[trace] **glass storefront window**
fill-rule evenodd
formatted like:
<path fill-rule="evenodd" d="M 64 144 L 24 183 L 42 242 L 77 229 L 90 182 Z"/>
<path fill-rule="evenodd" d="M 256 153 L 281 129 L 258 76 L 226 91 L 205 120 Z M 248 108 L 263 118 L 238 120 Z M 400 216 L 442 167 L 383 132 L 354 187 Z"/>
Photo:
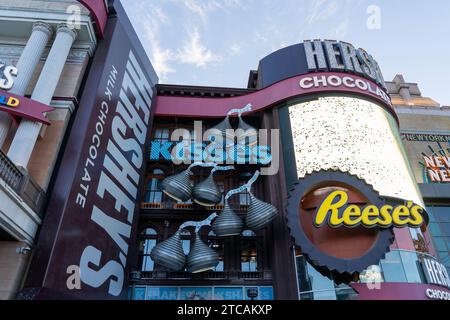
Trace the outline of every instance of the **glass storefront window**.
<path fill-rule="evenodd" d="M 422 274 L 420 270 L 419 262 L 417 253 L 413 252 L 405 251 L 400 251 L 400 254 L 402 262 L 403 267 L 405 271 L 406 278 L 408 283 L 421 283 L 425 282 L 425 279 Z"/>
<path fill-rule="evenodd" d="M 450 207 L 434 206 L 433 209 L 433 214 L 436 221 L 443 222 L 450 222 Z"/>
<path fill-rule="evenodd" d="M 428 227 L 430 230 L 433 236 L 442 236 L 442 233 L 439 226 L 439 223 L 430 223 Z"/>
<path fill-rule="evenodd" d="M 396 282 L 419 283 L 427 283 L 420 263 L 421 257 L 428 255 L 412 251 L 400 250 L 394 250 L 387 253 L 385 259 L 381 260 L 379 265 L 372 265 L 359 274 L 360 283 Z M 321 274 L 302 256 L 296 256 L 299 289 L 300 293 L 300 299 L 307 300 L 342 300 L 355 299 L 357 295 L 351 287 L 344 284 L 336 285 L 333 280 Z"/>
<path fill-rule="evenodd" d="M 428 227 L 432 235 L 434 245 L 437 251 L 437 254 L 442 264 L 446 266 L 448 271 L 450 271 L 450 207 L 442 206 L 438 206 L 428 205 L 426 209 L 430 217 L 430 223 Z"/>
<path fill-rule="evenodd" d="M 407 282 L 407 280 L 402 264 L 399 251 L 395 250 L 387 253 L 385 258 L 380 263 L 383 271 L 384 277 L 386 282 Z"/>

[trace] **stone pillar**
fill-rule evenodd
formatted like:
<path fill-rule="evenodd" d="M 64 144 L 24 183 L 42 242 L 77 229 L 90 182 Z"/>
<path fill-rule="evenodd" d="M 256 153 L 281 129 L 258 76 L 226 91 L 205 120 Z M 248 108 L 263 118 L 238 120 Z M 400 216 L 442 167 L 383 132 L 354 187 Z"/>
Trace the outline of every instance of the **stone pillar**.
<path fill-rule="evenodd" d="M 57 86 L 72 45 L 76 37 L 76 32 L 64 24 L 58 27 L 57 34 L 39 78 L 32 94 L 31 99 L 47 105 L 49 105 Z M 34 121 L 23 119 L 18 128 L 8 153 L 8 157 L 17 165 L 26 168 L 38 137 L 42 124 Z"/>
<path fill-rule="evenodd" d="M 52 34 L 52 29 L 49 24 L 42 22 L 36 22 L 33 26 L 32 33 L 20 57 L 16 66 L 18 70 L 18 73 L 14 81 L 14 84 L 11 90 L 9 90 L 10 93 L 22 96 L 25 95 L 26 91 L 34 73 L 37 65 L 41 58 L 49 39 Z M 11 121 L 10 115 L 5 112 L 0 112 L 0 148 L 2 147 L 10 129 Z"/>

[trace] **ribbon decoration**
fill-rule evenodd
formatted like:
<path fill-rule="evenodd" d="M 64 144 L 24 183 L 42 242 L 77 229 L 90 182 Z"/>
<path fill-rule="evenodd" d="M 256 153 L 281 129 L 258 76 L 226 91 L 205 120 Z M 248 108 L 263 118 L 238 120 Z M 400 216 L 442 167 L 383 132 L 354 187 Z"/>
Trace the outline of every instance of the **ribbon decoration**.
<path fill-rule="evenodd" d="M 196 233 L 202 228 L 200 227 L 206 226 L 211 224 L 212 220 L 216 218 L 217 217 L 217 213 L 212 213 L 209 217 L 204 220 L 200 221 L 189 221 L 185 222 L 179 227 L 178 231 L 179 231 L 186 228 L 191 226 L 195 227 L 195 231 Z"/>
<path fill-rule="evenodd" d="M 248 192 L 250 192 L 251 186 L 258 178 L 260 174 L 260 172 L 258 169 L 254 174 L 252 178 L 245 184 L 240 187 L 229 191 L 225 197 L 225 200 L 228 200 L 232 195 L 240 193 L 246 189 L 247 189 Z"/>
<path fill-rule="evenodd" d="M 235 169 L 234 166 L 230 165 L 232 166 L 224 166 L 222 167 L 218 166 L 212 169 L 211 173 L 213 173 L 217 171 L 222 171 L 233 170 Z"/>
<path fill-rule="evenodd" d="M 244 107 L 240 109 L 232 109 L 228 111 L 227 116 L 230 116 L 232 114 L 237 113 L 239 117 L 241 114 L 252 110 L 252 104 L 249 103 Z"/>
<path fill-rule="evenodd" d="M 189 170 L 193 168 L 194 167 L 200 166 L 201 167 L 215 167 L 218 165 L 215 163 L 211 163 L 213 162 L 207 163 L 199 162 L 195 162 L 191 164 L 188 168 Z"/>

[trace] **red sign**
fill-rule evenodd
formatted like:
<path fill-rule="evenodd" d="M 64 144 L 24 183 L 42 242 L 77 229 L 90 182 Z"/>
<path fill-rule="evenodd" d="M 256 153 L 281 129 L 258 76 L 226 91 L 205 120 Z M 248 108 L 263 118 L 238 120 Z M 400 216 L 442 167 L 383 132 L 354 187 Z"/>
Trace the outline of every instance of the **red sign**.
<path fill-rule="evenodd" d="M 355 283 L 351 285 L 354 290 L 358 292 L 358 300 L 450 300 L 450 290 L 445 288 L 429 284 L 407 283 L 395 283 L 383 282 L 381 283 Z"/>
<path fill-rule="evenodd" d="M 17 122 L 21 118 L 43 123 L 43 124 L 50 125 L 50 121 L 45 117 L 44 113 L 49 112 L 54 110 L 54 108 L 36 101 L 20 96 L 19 96 L 2 91 L 0 91 L 0 110 L 9 113 Z"/>
<path fill-rule="evenodd" d="M 104 32 L 106 26 L 107 18 L 107 10 L 106 5 L 104 0 L 79 0 L 79 2 L 85 6 L 91 13 L 95 22 L 97 27 L 97 31 L 100 38 L 103 38 Z"/>
<path fill-rule="evenodd" d="M 388 95 L 374 82 L 358 76 L 345 73 L 323 72 L 318 73 L 312 73 L 293 77 L 276 83 L 268 87 L 249 94 L 235 97 L 225 98 L 217 98 L 166 96 L 158 96 L 156 102 L 156 108 L 155 113 L 157 116 L 210 117 L 224 117 L 231 108 L 239 108 L 246 104 L 251 103 L 253 107 L 251 112 L 253 113 L 283 102 L 293 98 L 323 93 L 349 93 L 353 95 L 364 96 L 376 101 L 396 118 L 397 118 Z"/>

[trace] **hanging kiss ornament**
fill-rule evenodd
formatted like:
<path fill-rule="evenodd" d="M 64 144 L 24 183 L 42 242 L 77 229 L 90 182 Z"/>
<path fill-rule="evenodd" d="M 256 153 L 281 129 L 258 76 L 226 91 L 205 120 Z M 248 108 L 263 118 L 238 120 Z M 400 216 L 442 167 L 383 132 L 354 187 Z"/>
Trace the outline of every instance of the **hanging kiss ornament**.
<path fill-rule="evenodd" d="M 239 121 L 238 127 L 236 133 L 242 132 L 240 133 L 242 134 L 238 134 L 237 140 L 239 145 L 246 145 L 251 146 L 251 147 L 256 145 L 258 141 L 258 134 L 256 129 L 244 121 L 241 116 L 241 112 L 238 113 Z"/>
<path fill-rule="evenodd" d="M 208 218 L 204 220 L 199 222 L 195 222 L 189 221 L 184 223 L 180 226 L 180 230 L 189 226 L 195 226 L 195 240 L 193 245 L 187 257 L 187 270 L 192 273 L 198 273 L 213 269 L 216 267 L 219 262 L 219 257 L 217 253 L 211 248 L 201 240 L 198 233 L 203 226 L 210 225 L 212 220 L 217 217 L 217 213 L 212 213 Z"/>
<path fill-rule="evenodd" d="M 168 177 L 163 180 L 161 186 L 164 193 L 177 201 L 182 202 L 188 201 L 192 197 L 193 184 L 189 177 L 192 175 L 191 169 L 196 166 L 214 166 L 214 164 L 206 164 L 197 162 L 192 164 L 185 170 L 177 174 Z"/>
<path fill-rule="evenodd" d="M 161 186 L 164 193 L 177 201 L 183 202 L 189 200 L 191 197 L 193 185 L 190 179 L 191 172 L 189 168 L 177 174 L 168 177 L 163 180 Z"/>
<path fill-rule="evenodd" d="M 215 251 L 202 241 L 200 237 L 196 231 L 194 244 L 187 258 L 187 270 L 192 273 L 198 273 L 207 271 L 215 268 L 219 262 L 219 256 L 216 251 Z"/>
<path fill-rule="evenodd" d="M 259 176 L 260 172 L 256 171 L 251 179 L 247 183 L 240 187 L 229 191 L 225 197 L 225 205 L 223 210 L 213 222 L 212 224 L 212 228 L 215 234 L 220 237 L 239 235 L 244 228 L 244 223 L 242 219 L 233 211 L 229 205 L 228 199 L 233 195 L 238 194 L 246 190 L 250 190 L 252 184 L 256 181 Z"/>
<path fill-rule="evenodd" d="M 278 214 L 278 210 L 272 205 L 256 198 L 253 194 L 249 192 L 250 199 L 250 203 L 248 209 L 246 217 L 246 224 L 249 229 L 253 231 L 256 231 L 266 226 L 270 223 L 276 218 Z"/>
<path fill-rule="evenodd" d="M 186 263 L 186 257 L 183 250 L 180 235 L 180 230 L 178 230 L 173 236 L 166 240 L 156 245 L 151 251 L 150 256 L 155 263 L 174 271 L 181 271 L 184 267 Z"/>
<path fill-rule="evenodd" d="M 212 229 L 217 236 L 221 237 L 232 236 L 241 234 L 244 227 L 244 223 L 242 219 L 233 211 L 229 205 L 228 200 L 225 200 L 225 205 L 223 210 L 213 222 L 212 225 Z"/>
<path fill-rule="evenodd" d="M 234 166 L 228 166 L 226 167 L 215 167 L 211 172 L 209 176 L 203 181 L 197 184 L 194 188 L 192 193 L 194 201 L 199 204 L 203 206 L 213 206 L 219 203 L 222 199 L 222 192 L 219 187 L 215 182 L 213 176 L 215 172 L 221 170 L 221 171 L 234 169 Z"/>

